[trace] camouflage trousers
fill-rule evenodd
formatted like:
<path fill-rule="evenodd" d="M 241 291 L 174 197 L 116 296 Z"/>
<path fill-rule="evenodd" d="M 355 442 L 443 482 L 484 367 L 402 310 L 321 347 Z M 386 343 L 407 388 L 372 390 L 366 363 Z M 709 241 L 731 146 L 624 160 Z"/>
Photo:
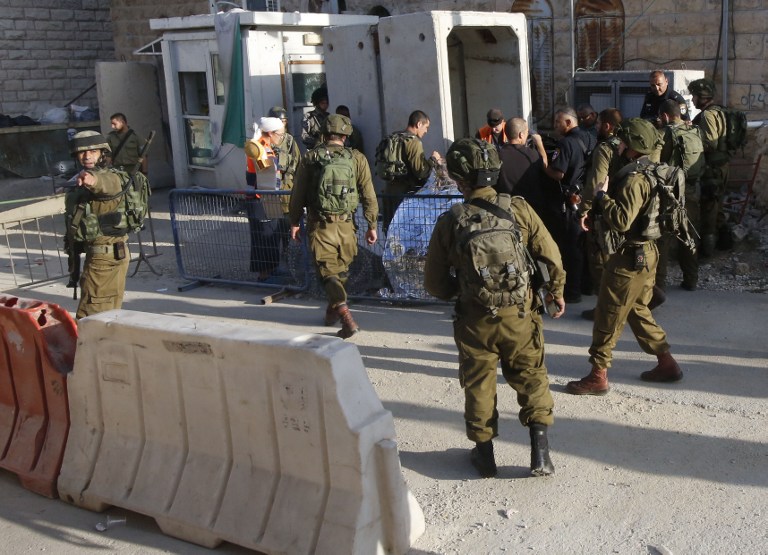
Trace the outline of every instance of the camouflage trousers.
<path fill-rule="evenodd" d="M 496 317 L 487 313 L 462 315 L 458 309 L 454 322 L 454 338 L 459 352 L 459 381 L 465 393 L 465 404 L 464 415 L 467 437 L 474 442 L 484 442 L 498 436 L 498 418 L 496 386 L 497 382 L 497 366 L 500 360 L 502 373 L 507 383 L 517 392 L 517 400 L 520 407 L 519 420 L 525 426 L 534 423 L 550 425 L 554 422 L 553 412 L 554 402 L 550 392 L 547 372 L 544 362 L 543 324 L 539 314 L 526 313 L 524 317 L 520 318 L 516 307 L 501 309 Z"/>
<path fill-rule="evenodd" d="M 130 254 L 127 243 L 127 236 L 120 237 L 104 237 L 98 240 L 98 244 L 88 244 L 85 260 L 79 283 L 81 290 L 81 296 L 76 315 L 77 319 L 113 309 L 121 309 L 124 293 L 127 274 L 130 261 Z M 120 260 L 116 259 L 114 245 L 122 242 L 125 246 L 125 256 Z"/>
<path fill-rule="evenodd" d="M 607 260 L 600 286 L 595 313 L 592 342 L 589 351 L 591 365 L 600 368 L 611 367 L 612 353 L 620 337 L 625 324 L 628 323 L 642 350 L 648 354 L 657 355 L 670 351 L 664 330 L 656 323 L 647 305 L 651 298 L 658 258 L 658 252 L 655 243 L 651 241 L 640 246 L 624 245 Z M 644 257 L 644 266 L 637 270 L 635 264 L 640 248 Z"/>
<path fill-rule="evenodd" d="M 344 286 L 347 280 L 349 268 L 357 253 L 358 249 L 356 230 L 352 219 L 345 221 L 333 222 L 313 221 L 308 224 L 309 247 L 313 257 L 319 277 L 324 288 L 330 305 L 335 306 L 347 302 L 347 295 Z"/>
<path fill-rule="evenodd" d="M 708 235 L 712 235 L 716 234 L 719 226 L 724 218 L 721 216 L 722 202 L 725 192 L 728 175 L 728 166 L 726 165 L 714 167 L 708 166 L 701 180 L 700 213 L 700 225 L 701 229 L 698 230 L 702 238 Z"/>

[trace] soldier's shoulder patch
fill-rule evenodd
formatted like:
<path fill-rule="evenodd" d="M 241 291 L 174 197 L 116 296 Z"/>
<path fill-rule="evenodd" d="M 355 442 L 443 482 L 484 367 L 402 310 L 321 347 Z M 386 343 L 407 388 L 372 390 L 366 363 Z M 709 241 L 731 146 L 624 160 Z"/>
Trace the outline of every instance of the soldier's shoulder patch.
<path fill-rule="evenodd" d="M 558 148 L 554 150 L 553 154 L 552 152 L 551 160 L 549 161 L 553 161 L 557 159 L 560 154 L 560 149 Z"/>

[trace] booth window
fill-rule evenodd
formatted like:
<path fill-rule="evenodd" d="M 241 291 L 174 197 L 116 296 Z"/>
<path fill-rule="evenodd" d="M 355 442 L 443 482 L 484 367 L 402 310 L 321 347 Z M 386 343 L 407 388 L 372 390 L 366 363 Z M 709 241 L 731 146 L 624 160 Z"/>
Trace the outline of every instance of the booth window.
<path fill-rule="evenodd" d="M 294 102 L 298 104 L 311 104 L 311 98 L 313 91 L 323 86 L 326 81 L 325 73 L 292 73 L 292 81 L 294 98 Z"/>
<path fill-rule="evenodd" d="M 208 89 L 208 84 L 205 72 L 179 72 L 180 89 L 182 112 L 182 116 L 185 121 L 185 130 L 189 165 L 208 167 L 213 166 L 212 158 L 213 150 L 211 134 L 210 109 Z"/>
<path fill-rule="evenodd" d="M 225 87 L 220 66 L 219 55 L 215 53 L 211 55 L 211 64 L 213 77 L 215 104 L 218 105 L 225 105 Z"/>

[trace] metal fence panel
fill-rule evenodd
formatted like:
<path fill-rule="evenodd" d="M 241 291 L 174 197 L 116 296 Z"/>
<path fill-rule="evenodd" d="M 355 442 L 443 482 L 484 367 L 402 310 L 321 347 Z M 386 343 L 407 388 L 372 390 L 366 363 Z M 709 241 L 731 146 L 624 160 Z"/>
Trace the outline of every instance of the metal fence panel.
<path fill-rule="evenodd" d="M 170 209 L 178 268 L 181 276 L 191 281 L 276 287 L 296 291 L 305 291 L 317 297 L 324 295 L 309 254 L 305 232 L 300 243 L 290 240 L 289 225 L 282 211 L 282 203 L 289 192 L 279 191 L 176 189 L 170 193 Z M 441 213 L 463 197 L 457 194 L 418 194 L 405 196 L 381 194 L 378 198 L 380 205 L 399 205 L 385 235 L 379 223 L 379 240 L 372 247 L 365 242 L 367 227 L 360 207 L 355 215 L 358 232 L 358 254 L 351 266 L 346 287 L 350 298 L 385 300 L 403 302 L 437 302 L 423 289 L 423 271 L 427 248 L 434 224 Z"/>
<path fill-rule="evenodd" d="M 176 189 L 170 192 L 169 203 L 178 269 L 181 276 L 192 281 L 258 285 L 293 290 L 305 290 L 308 285 L 308 261 L 305 244 L 290 241 L 289 226 L 282 212 L 281 197 L 290 193 L 279 191 L 254 191 L 230 190 Z"/>
<path fill-rule="evenodd" d="M 0 289 L 4 290 L 16 287 L 22 287 L 48 281 L 62 279 L 68 276 L 68 257 L 64 250 L 65 220 L 64 194 L 60 194 L 24 206 L 0 212 L 0 255 L 3 259 L 0 271 Z M 141 255 L 136 234 L 129 234 L 129 245 L 132 257 L 131 262 L 138 261 Z M 145 221 L 150 230 L 151 246 L 154 254 L 144 255 L 146 259 L 159 253 L 154 235 L 151 213 Z"/>

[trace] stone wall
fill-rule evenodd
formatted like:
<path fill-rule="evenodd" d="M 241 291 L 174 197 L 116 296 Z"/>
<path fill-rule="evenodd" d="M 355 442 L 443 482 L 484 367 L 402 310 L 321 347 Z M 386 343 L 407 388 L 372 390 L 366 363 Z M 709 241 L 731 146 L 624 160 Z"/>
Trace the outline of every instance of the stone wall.
<path fill-rule="evenodd" d="M 650 3 L 624 1 L 624 70 L 679 69 L 703 69 L 709 77 L 713 74 L 719 90 L 722 82 L 722 51 L 718 52 L 721 26 L 722 0 L 659 0 Z M 746 111 L 750 120 L 768 120 L 768 31 L 765 24 L 768 19 L 768 3 L 764 0 L 730 0 L 732 23 L 729 30 L 728 97 L 725 102 L 729 105 Z M 455 10 L 514 11 L 515 2 L 511 0 L 471 0 L 460 2 L 453 0 L 422 2 L 414 0 L 347 0 L 347 13 L 366 14 L 379 5 L 394 15 L 426 10 Z M 570 26 L 569 0 L 549 0 L 553 12 L 554 35 L 554 80 L 557 104 L 566 102 L 571 77 Z M 300 10 L 307 0 L 282 0 L 283 11 Z"/>
<path fill-rule="evenodd" d="M 150 30 L 149 19 L 155 19 L 205 14 L 210 13 L 209 2 L 204 0 L 111 0 L 111 17 L 114 31 L 115 53 L 117 60 L 147 61 L 147 57 L 133 55 L 134 51 L 160 37 L 160 33 Z"/>
<path fill-rule="evenodd" d="M 37 120 L 50 107 L 63 107 L 94 83 L 94 67 L 96 60 L 114 60 L 114 50 L 108 0 L 5 0 L 0 25 L 0 113 L 15 116 L 25 114 Z M 96 108 L 96 92 L 94 88 L 76 101 L 77 105 Z"/>

